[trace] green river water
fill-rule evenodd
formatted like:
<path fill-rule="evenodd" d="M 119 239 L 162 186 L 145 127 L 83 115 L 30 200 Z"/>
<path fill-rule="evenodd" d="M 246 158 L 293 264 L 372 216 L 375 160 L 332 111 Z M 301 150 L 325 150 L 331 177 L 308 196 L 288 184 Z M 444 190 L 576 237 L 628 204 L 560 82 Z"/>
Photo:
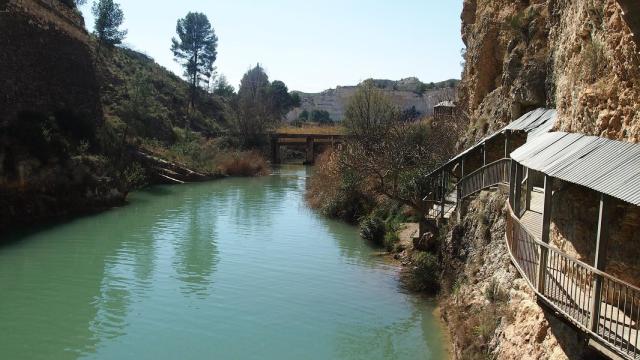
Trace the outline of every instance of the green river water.
<path fill-rule="evenodd" d="M 398 269 L 373 253 L 379 251 L 361 240 L 355 227 L 323 218 L 305 207 L 303 197 L 309 168 L 291 166 L 278 169 L 273 175 L 261 178 L 227 179 L 206 183 L 177 186 L 159 186 L 130 194 L 129 205 L 95 215 L 4 236 L 0 250 L 0 359 L 68 359 L 85 358 L 110 359 L 443 359 L 444 341 L 430 301 L 402 291 L 398 281 Z"/>

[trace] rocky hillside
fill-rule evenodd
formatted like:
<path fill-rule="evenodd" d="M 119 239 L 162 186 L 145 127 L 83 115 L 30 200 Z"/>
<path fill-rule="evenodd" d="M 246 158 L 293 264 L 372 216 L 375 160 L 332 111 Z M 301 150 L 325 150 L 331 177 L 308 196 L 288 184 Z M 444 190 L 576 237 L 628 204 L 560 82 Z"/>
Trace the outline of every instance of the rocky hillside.
<path fill-rule="evenodd" d="M 37 0 L 25 1 L 11 0 L 0 2 L 0 65 L 0 153 L 0 229 L 5 225 L 64 215 L 113 205 L 123 201 L 127 192 L 118 180 L 109 160 L 97 155 L 104 144 L 100 129 L 104 123 L 100 100 L 99 85 L 94 68 L 83 19 L 75 9 L 55 0 Z"/>
<path fill-rule="evenodd" d="M 132 138 L 157 140 L 167 145 L 174 143 L 177 139 L 177 135 L 188 125 L 192 130 L 207 135 L 213 135 L 219 132 L 222 125 L 226 124 L 230 106 L 225 99 L 203 92 L 199 93 L 197 109 L 193 113 L 188 113 L 188 100 L 189 86 L 185 81 L 157 63 L 150 57 L 144 54 L 130 49 L 117 47 L 117 48 L 102 50 L 97 63 L 97 70 L 101 86 L 102 101 L 107 122 L 114 128 L 121 132 L 127 127 L 127 136 Z M 96 44 L 93 39 L 90 45 L 95 53 Z"/>
<path fill-rule="evenodd" d="M 466 47 L 466 63 L 459 93 L 460 106 L 469 114 L 471 124 L 467 142 L 478 138 L 533 108 L 541 106 L 558 108 L 559 114 L 558 130 L 604 136 L 609 138 L 636 142 L 640 141 L 640 59 L 632 30 L 637 25 L 627 19 L 637 19 L 640 15 L 628 11 L 640 11 L 634 1 L 603 0 L 569 1 L 541 0 L 514 1 L 508 0 L 465 0 L 462 16 L 462 37 Z M 628 12 L 623 12 L 621 4 L 627 7 Z"/>
<path fill-rule="evenodd" d="M 432 115 L 434 105 L 442 101 L 455 99 L 455 88 L 458 82 L 457 80 L 450 80 L 438 83 L 425 84 L 416 78 L 408 78 L 397 81 L 387 80 L 374 80 L 377 86 L 387 92 L 398 106 L 405 110 L 413 108 L 422 115 Z M 355 93 L 357 86 L 340 86 L 335 89 L 326 90 L 320 93 L 299 93 L 301 100 L 301 106 L 291 111 L 287 116 L 287 120 L 293 121 L 305 110 L 310 112 L 314 110 L 328 111 L 333 121 L 341 121 L 344 117 L 345 108 L 351 96 Z"/>
<path fill-rule="evenodd" d="M 188 84 L 143 54 L 128 49 L 103 47 L 98 54 L 95 40 L 88 34 L 82 17 L 72 1 L 46 0 L 0 0 L 0 65 L 0 185 L 0 228 L 10 224 L 39 222 L 43 219 L 82 213 L 123 203 L 129 188 L 139 185 L 145 177 L 153 180 L 158 163 L 148 166 L 150 156 L 142 157 L 133 149 L 143 146 L 187 156 L 205 153 L 199 146 L 208 136 L 219 133 L 230 107 L 228 100 L 202 93 L 198 98 L 198 110 L 188 112 Z M 161 170 L 178 177 L 172 169 L 164 165 Z M 191 180 L 192 176 L 181 176 L 186 180 Z"/>

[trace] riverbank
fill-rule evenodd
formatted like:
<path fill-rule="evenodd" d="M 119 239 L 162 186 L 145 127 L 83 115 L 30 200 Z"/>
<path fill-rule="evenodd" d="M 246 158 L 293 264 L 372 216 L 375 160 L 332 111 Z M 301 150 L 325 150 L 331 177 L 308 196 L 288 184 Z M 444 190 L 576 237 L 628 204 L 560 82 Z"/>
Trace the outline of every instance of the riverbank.
<path fill-rule="evenodd" d="M 24 178 L 16 183 L 0 183 L 0 235 L 15 229 L 46 223 L 69 219 L 80 216 L 98 213 L 126 205 L 128 195 L 130 191 L 160 184 L 181 184 L 198 182 L 215 181 L 229 177 L 243 177 L 264 176 L 270 174 L 270 169 L 264 157 L 254 152 L 231 152 L 218 157 L 215 172 L 194 171 L 182 164 L 161 158 L 154 154 L 133 149 L 128 156 L 131 160 L 128 167 L 115 173 L 98 160 L 89 157 L 54 163 L 46 170 L 39 169 L 37 173 L 22 172 Z"/>

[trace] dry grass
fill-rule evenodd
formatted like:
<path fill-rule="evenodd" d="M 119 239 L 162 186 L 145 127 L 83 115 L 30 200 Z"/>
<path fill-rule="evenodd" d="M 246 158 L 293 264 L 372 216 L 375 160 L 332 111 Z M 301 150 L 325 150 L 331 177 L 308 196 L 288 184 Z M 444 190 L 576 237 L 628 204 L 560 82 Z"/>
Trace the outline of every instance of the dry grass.
<path fill-rule="evenodd" d="M 324 126 L 313 124 L 306 124 L 301 127 L 287 126 L 280 127 L 276 132 L 283 134 L 302 134 L 325 135 L 345 135 L 345 128 L 339 125 L 328 126 Z"/>
<path fill-rule="evenodd" d="M 268 175 L 269 171 L 269 167 L 267 162 L 263 155 L 255 151 L 245 151 L 243 152 L 236 152 L 221 154 L 216 157 L 217 169 L 218 173 L 230 176 L 238 176 L 243 177 Z"/>
<path fill-rule="evenodd" d="M 306 199 L 310 207 L 317 210 L 326 216 L 337 218 L 354 223 L 370 212 L 374 205 L 375 200 L 363 185 L 363 180 L 359 175 L 341 168 L 339 161 L 339 152 L 328 150 L 316 159 L 316 168 L 314 173 L 307 184 Z"/>
<path fill-rule="evenodd" d="M 307 186 L 306 197 L 308 203 L 311 208 L 320 210 L 327 206 L 326 202 L 337 197 L 341 183 L 340 171 L 338 161 L 337 154 L 332 151 L 327 151 L 318 156 L 315 161 L 316 169 L 314 175 L 310 178 Z"/>

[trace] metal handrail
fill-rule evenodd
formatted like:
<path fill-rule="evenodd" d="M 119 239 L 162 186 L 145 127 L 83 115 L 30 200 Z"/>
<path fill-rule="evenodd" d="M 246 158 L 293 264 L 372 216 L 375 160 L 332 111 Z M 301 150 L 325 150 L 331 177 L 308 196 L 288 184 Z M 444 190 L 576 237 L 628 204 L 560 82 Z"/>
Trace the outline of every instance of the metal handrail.
<path fill-rule="evenodd" d="M 535 241 L 539 245 L 557 253 L 561 256 L 567 259 L 567 260 L 580 263 L 584 267 L 597 274 L 608 278 L 614 281 L 619 282 L 627 287 L 629 287 L 634 290 L 640 292 L 640 288 L 633 285 L 622 280 L 616 278 L 590 265 L 585 263 L 574 257 L 560 251 L 556 248 L 539 240 L 520 220 L 515 214 L 512 208 L 510 203 L 508 203 L 509 214 L 512 218 L 512 220 L 516 221 Z"/>
<path fill-rule="evenodd" d="M 614 277 L 567 254 L 539 240 L 517 217 L 509 202 L 508 207 L 508 225 L 506 235 L 507 245 L 513 264 L 535 293 L 555 310 L 584 331 L 610 347 L 618 354 L 629 359 L 637 359 L 640 354 L 640 330 L 637 326 L 640 322 L 640 310 L 638 302 L 640 298 L 640 288 Z M 531 261 L 517 255 L 513 246 L 527 240 L 536 247 L 533 255 L 536 259 L 536 278 L 530 278 L 530 274 L 522 268 L 521 261 Z M 602 285 L 602 291 L 597 293 L 594 285 L 598 276 Z M 519 239 L 514 226 L 525 233 L 528 239 Z M 594 315 L 592 306 L 597 306 L 598 319 L 593 319 Z M 549 252 L 547 257 L 542 258 L 542 248 Z M 542 265 L 540 259 L 547 259 Z M 561 284 L 551 284 L 552 280 Z M 542 281 L 543 287 L 539 286 Z M 539 271 L 544 266 L 543 271 Z"/>
<path fill-rule="evenodd" d="M 485 172 L 489 169 L 497 166 L 495 165 L 506 166 L 506 162 L 510 162 L 510 158 L 502 158 L 486 165 L 472 172 L 464 177 L 458 182 L 456 186 L 461 189 L 463 189 L 465 184 L 472 179 L 479 175 L 483 176 L 483 185 L 471 191 L 466 194 L 461 194 L 461 199 L 472 195 L 479 191 L 497 185 L 503 181 L 497 181 L 484 183 Z M 510 168 L 505 171 L 509 173 Z"/>

